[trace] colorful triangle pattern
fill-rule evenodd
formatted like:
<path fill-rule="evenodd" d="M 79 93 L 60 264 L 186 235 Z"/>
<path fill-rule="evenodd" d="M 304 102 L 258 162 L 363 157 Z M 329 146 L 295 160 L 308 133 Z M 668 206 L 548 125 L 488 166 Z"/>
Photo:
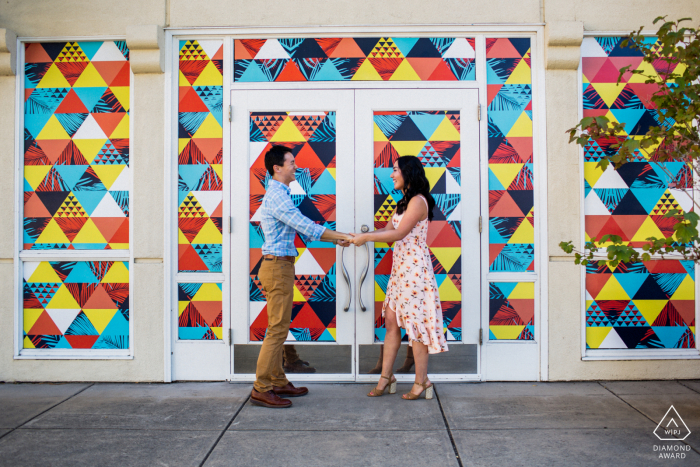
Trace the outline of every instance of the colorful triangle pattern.
<path fill-rule="evenodd" d="M 486 38 L 488 136 L 489 236 L 489 271 L 494 272 L 517 272 L 534 271 L 534 216 L 533 165 L 532 95 L 530 38 Z"/>
<path fill-rule="evenodd" d="M 615 268 L 605 261 L 590 262 L 586 268 L 586 343 L 588 349 L 695 349 L 695 265 L 693 261 L 677 260 L 653 260 L 639 263 L 619 263 Z"/>
<path fill-rule="evenodd" d="M 219 40 L 180 40 L 179 45 L 178 163 L 178 272 L 222 272 L 223 162 L 223 42 Z"/>
<path fill-rule="evenodd" d="M 535 282 L 490 282 L 489 287 L 489 340 L 534 340 L 535 326 L 534 314 L 535 306 Z"/>
<path fill-rule="evenodd" d="M 449 341 L 461 341 L 461 237 L 460 196 L 461 172 L 460 149 L 460 111 L 374 111 L 374 169 L 375 229 L 383 228 L 392 220 L 397 203 L 402 197 L 401 190 L 394 190 L 391 175 L 395 161 L 401 156 L 412 155 L 417 156 L 423 164 L 431 188 L 430 192 L 435 200 L 434 217 L 429 225 L 427 243 L 430 250 L 441 302 L 445 337 Z M 391 245 L 375 243 L 375 341 L 383 341 L 385 330 L 382 308 L 392 267 L 393 251 Z M 408 340 L 404 332 L 402 339 Z"/>
<path fill-rule="evenodd" d="M 316 223 L 335 230 L 336 218 L 336 112 L 330 111 L 310 113 L 286 112 L 251 112 L 250 117 L 250 246 L 250 341 L 262 341 L 268 325 L 266 299 L 258 274 L 261 263 L 264 234 L 260 224 L 261 206 L 270 177 L 264 166 L 265 153 L 274 145 L 283 145 L 291 150 L 298 168 L 295 181 L 290 186 L 292 200 L 301 213 Z M 336 341 L 336 249 L 333 244 L 324 242 L 309 242 L 297 234 L 294 241 L 298 254 L 295 264 L 294 300 L 288 341 Z M 260 53 L 271 53 L 275 51 L 269 45 Z"/>
<path fill-rule="evenodd" d="M 183 340 L 222 340 L 222 283 L 178 283 L 178 339 Z"/>
<path fill-rule="evenodd" d="M 24 159 L 24 220 L 23 249 L 44 250 L 62 249 L 81 250 L 129 249 L 129 195 L 130 191 L 129 144 L 130 79 L 129 50 L 124 41 L 80 42 L 35 43 L 25 44 Z"/>
<path fill-rule="evenodd" d="M 475 56 L 475 38 L 419 38 L 360 37 L 354 38 L 243 39 L 234 41 L 234 82 L 331 81 L 472 81 L 476 79 Z"/>
<path fill-rule="evenodd" d="M 130 314 L 129 293 L 129 262 L 93 261 L 52 261 L 32 262 L 24 262 L 23 295 L 23 349 L 128 349 L 130 336 L 129 327 Z"/>

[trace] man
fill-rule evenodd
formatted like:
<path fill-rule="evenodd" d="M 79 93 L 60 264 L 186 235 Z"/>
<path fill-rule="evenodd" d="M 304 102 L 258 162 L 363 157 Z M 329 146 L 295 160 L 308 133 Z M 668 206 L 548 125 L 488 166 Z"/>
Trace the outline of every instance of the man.
<path fill-rule="evenodd" d="M 297 168 L 294 157 L 289 148 L 282 146 L 273 146 L 265 155 L 265 167 L 271 176 L 261 206 L 261 223 L 265 239 L 262 249 L 263 259 L 258 274 L 267 298 L 268 328 L 260 350 L 256 372 L 256 379 L 251 395 L 251 403 L 268 408 L 286 408 L 292 405 L 291 401 L 280 396 L 296 397 L 308 394 L 308 389 L 304 387 L 295 388 L 287 379 L 283 369 L 283 346 L 289 331 L 293 303 L 294 271 L 294 261 L 298 253 L 294 245 L 295 233 L 299 233 L 307 242 L 320 240 L 348 246 L 349 235 L 333 231 L 315 223 L 303 215 L 291 200 L 289 184 L 294 181 Z"/>

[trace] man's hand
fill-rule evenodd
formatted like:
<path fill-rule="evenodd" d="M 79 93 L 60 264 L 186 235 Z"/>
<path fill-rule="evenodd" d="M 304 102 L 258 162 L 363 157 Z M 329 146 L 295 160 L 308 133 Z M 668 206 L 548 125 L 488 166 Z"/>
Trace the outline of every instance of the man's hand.
<path fill-rule="evenodd" d="M 339 239 L 336 244 L 342 247 L 349 247 L 352 243 L 353 236 L 354 234 L 350 233 L 352 234 L 345 234 L 344 233 L 345 237 L 344 239 Z"/>

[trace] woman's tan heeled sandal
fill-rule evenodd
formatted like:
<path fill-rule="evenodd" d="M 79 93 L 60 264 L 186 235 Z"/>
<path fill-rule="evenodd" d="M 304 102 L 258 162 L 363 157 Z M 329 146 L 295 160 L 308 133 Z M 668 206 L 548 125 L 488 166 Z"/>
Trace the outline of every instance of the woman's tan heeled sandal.
<path fill-rule="evenodd" d="M 422 383 L 414 382 L 414 385 L 419 385 L 424 389 L 418 394 L 410 392 L 403 395 L 402 398 L 406 400 L 414 400 L 418 399 L 423 392 L 425 392 L 425 399 L 429 400 L 433 398 L 434 390 L 432 383 L 426 384 L 427 379 Z"/>
<path fill-rule="evenodd" d="M 388 377 L 381 375 L 380 378 L 388 379 L 389 383 L 383 389 L 379 389 L 377 385 L 371 392 L 366 395 L 369 397 L 377 397 L 382 396 L 387 389 L 389 394 L 395 394 L 396 390 L 397 381 L 393 374 Z"/>

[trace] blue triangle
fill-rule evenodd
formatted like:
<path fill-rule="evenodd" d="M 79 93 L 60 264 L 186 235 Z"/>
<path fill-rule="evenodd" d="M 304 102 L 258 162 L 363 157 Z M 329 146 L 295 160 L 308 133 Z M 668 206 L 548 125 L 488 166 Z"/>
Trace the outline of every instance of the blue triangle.
<path fill-rule="evenodd" d="M 687 261 L 681 260 L 680 262 L 681 264 L 690 276 L 693 281 L 695 280 L 695 265 L 694 261 Z"/>
<path fill-rule="evenodd" d="M 686 326 L 652 326 L 652 329 L 659 339 L 665 348 L 677 348 L 676 345 L 685 331 L 688 329 Z"/>
<path fill-rule="evenodd" d="M 108 193 L 105 191 L 74 191 L 73 193 L 76 197 L 88 215 L 91 215 L 94 210 L 104 197 Z"/>
<path fill-rule="evenodd" d="M 611 111 L 617 120 L 621 123 L 625 123 L 625 129 L 629 132 L 633 130 L 638 122 L 646 111 L 645 109 L 611 109 Z"/>
<path fill-rule="evenodd" d="M 31 187 L 31 185 L 26 181 L 28 180 L 24 179 L 24 191 L 27 192 L 27 191 L 30 192 L 35 190 Z"/>
<path fill-rule="evenodd" d="M 414 114 L 409 117 L 416 125 L 423 135 L 427 138 L 431 136 L 442 122 L 444 120 L 447 118 L 444 114 L 432 115 L 434 114 Z"/>
<path fill-rule="evenodd" d="M 73 89 L 81 100 L 83 104 L 88 110 L 94 108 L 96 103 L 99 101 L 107 88 L 108 87 L 78 87 Z"/>
<path fill-rule="evenodd" d="M 639 289 L 642 285 L 649 275 L 648 273 L 631 274 L 627 273 L 619 274 L 621 273 L 613 273 L 613 275 L 618 281 L 622 287 L 629 297 L 634 297 Z"/>
<path fill-rule="evenodd" d="M 64 281 L 64 283 L 99 283 L 99 281 L 88 266 L 88 262 L 84 261 L 78 261 Z"/>
<path fill-rule="evenodd" d="M 250 239 L 249 244 L 249 248 L 262 248 L 265 239 L 261 237 L 253 225 L 250 225 L 249 230 L 249 237 Z"/>
<path fill-rule="evenodd" d="M 189 190 L 195 190 L 198 184 L 200 179 L 205 172 L 209 166 L 208 164 L 197 164 L 193 165 L 180 165 L 178 168 L 179 175 L 186 184 Z"/>
<path fill-rule="evenodd" d="M 91 41 L 89 42 L 78 42 L 78 44 L 85 54 L 89 60 L 93 60 L 92 59 L 99 49 L 104 43 L 102 42 L 95 42 Z"/>
<path fill-rule="evenodd" d="M 663 194 L 667 190 L 664 188 L 634 188 L 634 187 L 629 190 L 633 193 L 637 200 L 648 213 L 652 211 Z"/>
<path fill-rule="evenodd" d="M 498 340 L 497 338 L 489 328 L 489 340 Z"/>
<path fill-rule="evenodd" d="M 186 190 L 188 191 L 178 191 L 178 207 L 180 206 L 186 197 L 187 195 L 191 193 L 191 190 Z"/>
<path fill-rule="evenodd" d="M 244 73 L 240 77 L 237 81 L 242 82 L 268 82 L 269 80 L 267 75 L 261 70 L 259 66 L 255 61 L 251 61 L 248 66 Z"/>
<path fill-rule="evenodd" d="M 489 244 L 507 243 L 508 239 L 501 236 L 499 232 L 495 227 L 493 222 L 491 220 L 489 223 Z"/>
<path fill-rule="evenodd" d="M 489 168 L 489 178 L 488 189 L 491 190 L 505 190 L 505 189 L 498 178 L 493 173 Z"/>
<path fill-rule="evenodd" d="M 54 169 L 58 172 L 64 181 L 72 191 L 77 183 L 83 175 L 89 166 L 87 165 L 54 165 Z"/>
<path fill-rule="evenodd" d="M 447 277 L 447 274 L 434 274 L 436 281 L 438 287 L 440 287 Z"/>
<path fill-rule="evenodd" d="M 101 337 L 108 336 L 129 336 L 129 322 L 126 320 L 121 312 L 117 312 L 110 321 L 106 328 L 105 328 L 101 334 Z"/>
<path fill-rule="evenodd" d="M 326 169 L 312 186 L 308 194 L 311 195 L 317 195 L 336 194 L 336 180 L 332 176 L 328 170 Z"/>
<path fill-rule="evenodd" d="M 498 74 L 494 71 L 490 65 L 489 60 L 487 60 L 487 84 L 495 85 L 496 84 L 504 84 L 505 80 L 498 76 Z"/>
<path fill-rule="evenodd" d="M 378 341 L 383 342 L 385 338 L 386 330 L 385 328 L 375 328 L 375 341 Z"/>
<path fill-rule="evenodd" d="M 518 284 L 517 282 L 498 282 L 496 284 L 506 298 L 508 298 L 512 292 Z"/>
<path fill-rule="evenodd" d="M 503 135 L 507 135 L 513 126 L 520 116 L 522 112 L 518 110 L 508 110 L 504 111 L 488 110 L 489 117 L 496 125 L 501 131 Z"/>
<path fill-rule="evenodd" d="M 393 180 L 392 182 L 391 175 L 393 172 L 393 168 L 374 168 L 374 174 L 386 191 L 391 193 L 394 189 Z"/>
<path fill-rule="evenodd" d="M 418 38 L 391 38 L 395 44 L 399 49 L 404 56 L 407 56 L 414 46 L 418 40 Z"/>
<path fill-rule="evenodd" d="M 317 340 L 319 341 L 334 342 L 335 340 L 330 332 L 326 329 Z"/>
<path fill-rule="evenodd" d="M 25 114 L 24 119 L 24 125 L 26 130 L 28 130 L 32 137 L 36 138 L 44 127 L 50 118 L 52 114 Z"/>
<path fill-rule="evenodd" d="M 55 349 L 72 349 L 71 345 L 70 344 L 64 336 L 61 336 L 59 340 L 54 347 L 51 348 Z"/>
<path fill-rule="evenodd" d="M 650 163 L 659 177 L 667 183 L 674 181 L 668 176 L 667 172 L 671 174 L 673 178 L 677 177 L 680 171 L 686 164 L 682 162 L 666 162 L 662 163 L 654 162 Z"/>
<path fill-rule="evenodd" d="M 341 73 L 337 69 L 331 60 L 326 60 L 319 71 L 315 75 L 312 81 L 343 81 L 344 79 Z"/>
<path fill-rule="evenodd" d="M 202 340 L 205 335 L 210 328 L 207 325 L 202 327 L 178 327 L 178 338 L 181 340 Z"/>

